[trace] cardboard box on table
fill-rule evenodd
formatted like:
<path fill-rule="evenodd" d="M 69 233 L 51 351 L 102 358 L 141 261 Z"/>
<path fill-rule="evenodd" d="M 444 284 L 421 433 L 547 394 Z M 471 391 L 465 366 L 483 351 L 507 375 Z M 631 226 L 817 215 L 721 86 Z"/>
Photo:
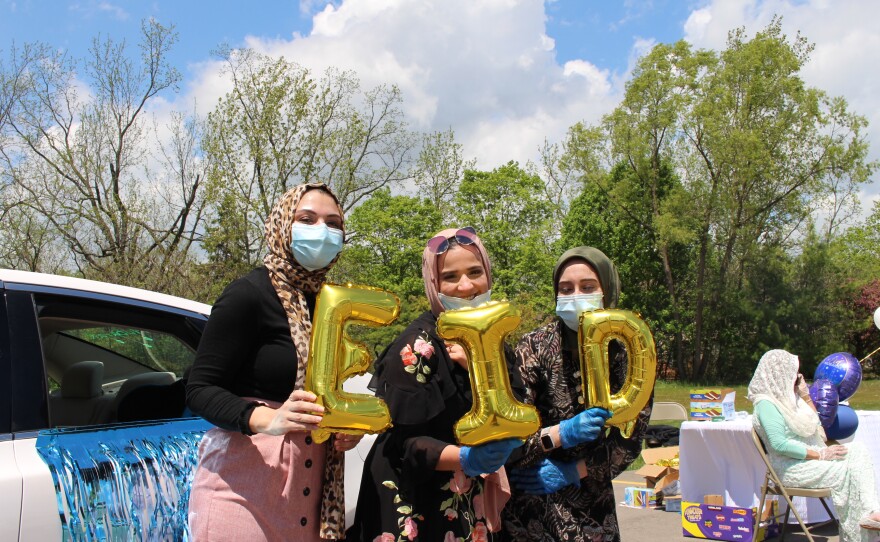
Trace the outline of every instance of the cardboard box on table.
<path fill-rule="evenodd" d="M 690 390 L 690 420 L 705 420 L 722 419 L 729 420 L 735 418 L 735 390 L 728 388 L 702 388 Z"/>
<path fill-rule="evenodd" d="M 697 538 L 731 541 L 751 541 L 756 527 L 756 508 L 746 508 L 706 504 L 690 502 L 681 502 L 683 536 Z M 776 513 L 776 501 L 770 501 L 771 505 L 764 510 L 763 519 L 758 526 L 758 536 L 754 539 L 758 542 L 779 535 L 780 525 L 772 518 Z"/>

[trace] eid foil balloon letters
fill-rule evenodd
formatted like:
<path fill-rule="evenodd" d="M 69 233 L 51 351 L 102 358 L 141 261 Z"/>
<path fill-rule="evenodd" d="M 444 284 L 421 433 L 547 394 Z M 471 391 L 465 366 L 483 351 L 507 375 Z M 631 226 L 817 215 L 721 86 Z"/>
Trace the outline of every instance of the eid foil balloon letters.
<path fill-rule="evenodd" d="M 625 432 L 631 430 L 634 421 L 650 399 L 655 384 L 657 361 L 655 343 L 647 324 L 634 312 L 617 309 L 602 309 L 582 313 L 579 319 L 579 337 L 582 386 L 586 393 L 587 405 L 609 409 L 613 414 L 605 425 L 618 426 Z M 608 354 L 608 344 L 613 339 L 620 341 L 626 349 L 628 358 L 626 379 L 618 392 L 612 395 L 610 389 Z"/>
<path fill-rule="evenodd" d="M 437 331 L 441 338 L 460 343 L 468 354 L 469 373 L 473 400 L 472 409 L 454 425 L 454 433 L 460 445 L 473 446 L 504 438 L 526 438 L 540 429 L 540 418 L 535 407 L 517 401 L 513 396 L 503 350 L 503 343 L 506 336 L 518 326 L 521 319 L 519 311 L 506 302 L 490 302 L 477 308 L 444 311 L 438 318 Z"/>
<path fill-rule="evenodd" d="M 385 326 L 393 322 L 399 316 L 399 300 L 394 294 L 377 288 L 345 286 L 325 284 L 318 294 L 314 313 L 309 355 L 304 387 L 318 396 L 317 403 L 325 407 L 325 413 L 317 431 L 313 431 L 313 439 L 318 443 L 326 441 L 332 432 L 354 434 L 379 433 L 392 426 L 389 411 L 383 400 L 368 395 L 350 393 L 342 390 L 342 383 L 351 376 L 364 373 L 373 359 L 364 344 L 353 341 L 347 334 L 348 327 L 352 325 Z"/>

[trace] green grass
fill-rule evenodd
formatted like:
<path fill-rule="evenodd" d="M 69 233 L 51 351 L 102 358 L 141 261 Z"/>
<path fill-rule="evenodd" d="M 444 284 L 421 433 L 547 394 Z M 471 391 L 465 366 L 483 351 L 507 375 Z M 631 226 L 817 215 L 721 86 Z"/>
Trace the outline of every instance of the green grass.
<path fill-rule="evenodd" d="M 698 388 L 715 387 L 717 386 L 694 385 L 676 382 L 670 382 L 658 381 L 655 385 L 654 401 L 669 401 L 681 403 L 689 410 L 690 399 L 689 395 L 691 389 Z M 856 410 L 880 410 L 880 379 L 876 380 L 866 380 L 862 382 L 854 395 L 849 398 L 849 405 Z M 731 386 L 718 386 L 736 390 L 735 407 L 737 411 L 745 411 L 752 413 L 753 405 L 747 398 L 747 384 Z M 637 470 L 645 464 L 639 456 L 626 470 Z M 669 420 L 655 422 L 658 424 L 669 425 L 679 427 L 683 421 Z"/>
<path fill-rule="evenodd" d="M 689 394 L 691 388 L 703 388 L 711 386 L 694 385 L 676 382 L 668 382 L 658 381 L 655 386 L 654 401 L 672 401 L 681 403 L 688 410 L 690 401 Z M 856 410 L 880 410 L 880 379 L 876 380 L 866 380 L 862 382 L 857 391 L 849 400 L 849 405 Z M 737 411 L 743 411 L 752 412 L 753 404 L 747 400 L 747 384 L 726 387 L 736 390 L 736 400 L 735 407 Z"/>

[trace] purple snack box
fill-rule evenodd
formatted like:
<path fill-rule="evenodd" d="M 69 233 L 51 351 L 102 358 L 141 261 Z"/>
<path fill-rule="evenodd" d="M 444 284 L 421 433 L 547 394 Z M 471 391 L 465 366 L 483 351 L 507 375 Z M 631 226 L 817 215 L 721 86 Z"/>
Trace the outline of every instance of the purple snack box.
<path fill-rule="evenodd" d="M 689 537 L 731 541 L 751 541 L 753 531 L 756 527 L 755 522 L 755 509 L 736 507 L 711 505 L 689 502 L 685 502 L 681 504 L 683 536 Z M 760 532 L 757 541 L 763 540 L 769 536 L 773 536 L 778 533 L 778 523 L 772 523 Z"/>

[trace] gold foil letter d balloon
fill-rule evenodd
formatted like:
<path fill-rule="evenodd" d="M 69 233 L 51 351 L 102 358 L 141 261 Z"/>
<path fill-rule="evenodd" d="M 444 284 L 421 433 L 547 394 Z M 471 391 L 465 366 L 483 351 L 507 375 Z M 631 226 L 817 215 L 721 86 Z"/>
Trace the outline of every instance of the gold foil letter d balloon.
<path fill-rule="evenodd" d="M 618 309 L 603 309 L 584 313 L 580 316 L 579 337 L 583 389 L 587 391 L 587 401 L 590 406 L 602 407 L 612 411 L 613 415 L 605 424 L 621 427 L 625 432 L 628 423 L 634 421 L 650 399 L 656 376 L 656 351 L 653 337 L 646 323 L 634 312 Z M 608 344 L 613 338 L 621 341 L 626 348 L 628 361 L 626 379 L 617 394 L 611 395 L 608 368 Z"/>
<path fill-rule="evenodd" d="M 472 446 L 509 437 L 525 438 L 540 429 L 540 418 L 535 408 L 518 401 L 513 397 L 503 351 L 503 338 L 517 327 L 520 321 L 520 313 L 506 302 L 491 302 L 476 308 L 446 311 L 438 317 L 437 330 L 440 337 L 462 344 L 468 355 L 470 381 L 473 399 L 472 409 L 454 425 L 454 433 L 460 445 Z"/>
<path fill-rule="evenodd" d="M 399 313 L 399 301 L 395 294 L 376 288 L 344 286 L 325 284 L 318 294 L 314 313 L 309 355 L 304 387 L 318 396 L 317 402 L 326 408 L 318 430 L 312 432 L 314 440 L 319 443 L 327 440 L 332 432 L 358 434 L 382 432 L 391 426 L 390 415 L 386 404 L 380 399 L 368 395 L 345 392 L 341 388 L 345 379 L 366 372 L 372 359 L 365 345 L 355 342 L 349 338 L 346 332 L 349 326 L 354 324 L 374 326 L 388 325 L 396 319 Z"/>

